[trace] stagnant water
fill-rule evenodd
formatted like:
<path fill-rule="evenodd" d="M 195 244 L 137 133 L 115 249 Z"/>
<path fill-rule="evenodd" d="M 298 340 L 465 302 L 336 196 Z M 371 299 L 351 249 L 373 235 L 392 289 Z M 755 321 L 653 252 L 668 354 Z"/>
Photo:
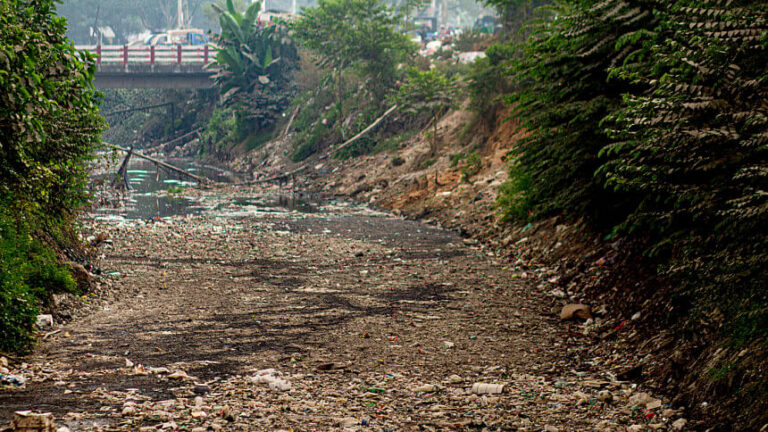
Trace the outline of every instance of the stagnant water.
<path fill-rule="evenodd" d="M 112 193 L 101 194 L 92 213 L 96 219 L 128 220 L 162 218 L 183 215 L 199 214 L 204 212 L 227 213 L 247 213 L 262 212 L 267 213 L 296 211 L 308 213 L 318 212 L 321 205 L 320 199 L 292 193 L 237 197 L 223 201 L 211 202 L 205 199 L 186 196 L 185 189 L 197 186 L 197 182 L 190 178 L 158 166 L 151 162 L 134 157 L 130 161 L 127 172 L 127 179 L 131 190 L 120 194 Z M 219 182 L 232 183 L 238 181 L 238 176 L 231 172 L 200 163 L 193 159 L 165 159 L 166 162 L 193 174 Z"/>

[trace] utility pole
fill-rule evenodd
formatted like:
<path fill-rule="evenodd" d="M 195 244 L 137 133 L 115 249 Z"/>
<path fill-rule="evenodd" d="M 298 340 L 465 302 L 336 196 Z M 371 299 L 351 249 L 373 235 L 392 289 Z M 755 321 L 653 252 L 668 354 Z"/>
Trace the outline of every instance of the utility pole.
<path fill-rule="evenodd" d="M 98 24 L 100 8 L 100 4 L 97 4 L 97 8 L 94 22 L 93 26 L 92 31 L 90 34 L 91 38 L 90 41 L 92 45 L 93 43 L 93 37 L 96 36 L 97 40 L 96 44 L 100 46 L 100 40 L 98 28 Z"/>
<path fill-rule="evenodd" d="M 183 0 L 177 0 L 177 28 L 181 29 L 184 28 L 184 21 L 183 4 Z"/>
<path fill-rule="evenodd" d="M 447 23 L 448 1 L 446 0 L 442 0 L 441 7 L 441 15 L 438 27 L 439 28 L 443 27 L 447 29 Z"/>

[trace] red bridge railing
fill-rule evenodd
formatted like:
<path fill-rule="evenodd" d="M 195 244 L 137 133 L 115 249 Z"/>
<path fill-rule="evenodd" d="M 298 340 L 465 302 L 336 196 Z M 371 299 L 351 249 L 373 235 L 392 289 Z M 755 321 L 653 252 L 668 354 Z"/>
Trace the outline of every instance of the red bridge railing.
<path fill-rule="evenodd" d="M 87 51 L 97 56 L 98 65 L 106 64 L 113 65 L 143 64 L 156 65 L 196 65 L 206 65 L 215 61 L 216 54 L 218 50 L 214 47 L 208 45 L 196 46 L 184 46 L 180 45 L 168 46 L 142 46 L 130 47 L 126 45 L 98 45 L 94 46 L 79 46 L 75 48 Z"/>

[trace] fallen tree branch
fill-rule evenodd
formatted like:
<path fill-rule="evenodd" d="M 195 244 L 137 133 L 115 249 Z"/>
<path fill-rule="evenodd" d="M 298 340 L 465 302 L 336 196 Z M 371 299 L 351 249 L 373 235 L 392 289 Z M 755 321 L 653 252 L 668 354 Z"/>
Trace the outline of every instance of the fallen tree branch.
<path fill-rule="evenodd" d="M 113 182 L 112 181 L 112 186 L 118 188 L 122 187 L 127 190 L 131 190 L 131 187 L 128 181 L 127 174 L 127 168 L 131 157 L 133 153 L 130 148 L 118 169 L 117 175 Z"/>
<path fill-rule="evenodd" d="M 377 128 L 383 120 L 398 108 L 398 105 L 393 105 L 377 119 L 367 127 L 357 134 L 337 147 L 331 150 L 327 154 L 327 156 L 333 155 L 352 144 Z M 245 183 L 247 185 L 251 185 L 275 181 L 284 179 L 294 175 L 304 170 L 309 167 L 309 164 L 305 164 L 294 170 L 288 173 L 278 175 L 268 178 Z"/>
<path fill-rule="evenodd" d="M 160 148 L 163 148 L 163 151 L 167 151 L 165 147 L 175 143 L 188 137 L 195 134 L 199 134 L 202 128 L 198 128 L 185 134 L 164 143 L 157 144 L 152 147 L 143 149 L 146 152 L 150 153 Z"/>
<path fill-rule="evenodd" d="M 358 140 L 377 128 L 383 120 L 399 107 L 395 104 L 390 108 L 386 111 L 377 119 L 371 124 L 353 137 L 348 140 L 330 151 L 328 155 L 332 155 L 349 146 L 354 143 Z"/>
<path fill-rule="evenodd" d="M 280 136 L 281 138 L 286 136 L 288 133 L 296 116 L 298 112 L 300 107 L 298 105 L 294 110 L 291 116 L 287 125 L 283 131 Z"/>
<path fill-rule="evenodd" d="M 206 178 L 192 174 L 182 169 L 169 164 L 160 160 L 142 154 L 132 150 L 132 155 L 149 161 L 169 170 L 185 175 L 203 184 L 211 181 Z M 127 152 L 131 152 L 131 150 L 113 144 L 103 143 L 108 147 Z"/>

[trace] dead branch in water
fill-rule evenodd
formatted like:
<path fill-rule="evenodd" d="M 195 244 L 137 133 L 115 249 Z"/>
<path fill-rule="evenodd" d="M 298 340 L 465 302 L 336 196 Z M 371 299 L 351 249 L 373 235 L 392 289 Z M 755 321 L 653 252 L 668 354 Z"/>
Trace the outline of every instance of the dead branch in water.
<path fill-rule="evenodd" d="M 206 178 L 192 174 L 184 170 L 152 157 L 144 155 L 135 151 L 131 149 L 127 149 L 113 144 L 105 143 L 104 144 L 109 147 L 126 152 L 131 152 L 132 155 L 149 161 L 154 163 L 157 165 L 167 169 L 187 176 L 197 181 L 202 184 L 210 182 L 210 180 Z"/>

